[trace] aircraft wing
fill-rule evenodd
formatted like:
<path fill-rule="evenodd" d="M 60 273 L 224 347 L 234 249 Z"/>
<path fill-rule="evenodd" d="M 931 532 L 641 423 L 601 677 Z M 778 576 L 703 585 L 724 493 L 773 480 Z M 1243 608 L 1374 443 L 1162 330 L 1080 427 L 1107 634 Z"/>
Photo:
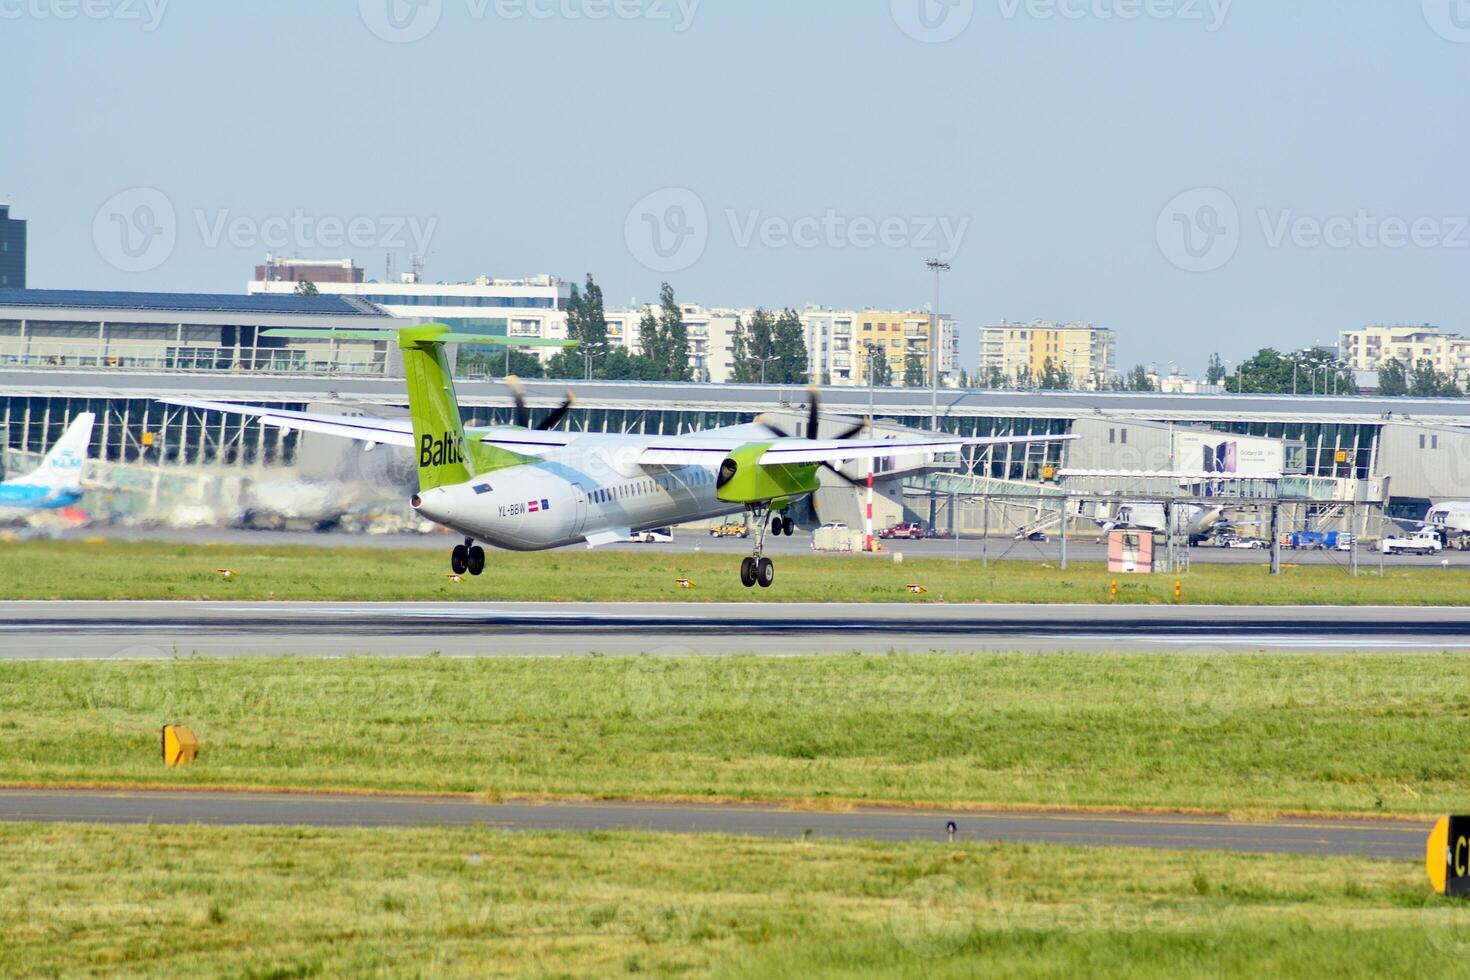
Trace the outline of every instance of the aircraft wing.
<path fill-rule="evenodd" d="M 390 419 L 310 413 L 282 409 L 194 399 L 165 399 L 166 404 L 256 417 L 264 424 L 288 430 L 293 429 L 336 436 L 374 443 L 410 447 L 414 445 L 411 419 Z"/>
<path fill-rule="evenodd" d="M 774 438 L 759 460 L 761 465 L 809 463 L 842 463 L 850 460 L 924 454 L 928 455 L 955 452 L 964 448 L 1067 441 L 1078 437 L 1065 435 L 1005 437 L 937 437 L 925 439 L 870 439 L 812 440 L 801 438 Z M 748 437 L 720 438 L 703 435 L 655 440 L 640 454 L 638 462 L 643 465 L 711 465 L 741 446 L 753 441 L 766 441 Z"/>
<path fill-rule="evenodd" d="M 166 399 L 167 404 L 255 417 L 266 425 L 336 436 L 370 443 L 410 447 L 414 445 L 411 419 L 335 415 L 194 399 Z M 532 431 L 511 427 L 475 428 L 466 427 L 467 436 L 514 451 L 534 455 L 565 446 L 571 437 L 570 433 L 554 431 Z"/>

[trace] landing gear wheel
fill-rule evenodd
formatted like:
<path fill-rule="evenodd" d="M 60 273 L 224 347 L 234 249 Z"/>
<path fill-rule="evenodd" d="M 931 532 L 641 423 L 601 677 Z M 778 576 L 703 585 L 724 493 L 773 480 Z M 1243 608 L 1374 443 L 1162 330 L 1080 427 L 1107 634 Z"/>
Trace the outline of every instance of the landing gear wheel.
<path fill-rule="evenodd" d="M 746 556 L 742 561 L 740 574 L 742 585 L 748 588 L 753 587 L 756 582 L 756 570 L 757 562 L 753 557 Z"/>
<path fill-rule="evenodd" d="M 461 575 L 467 571 L 469 562 L 468 551 L 465 545 L 461 544 L 455 546 L 451 554 L 451 568 L 454 574 Z"/>
<path fill-rule="evenodd" d="M 484 570 L 486 562 L 485 552 L 482 547 L 476 545 L 468 549 L 467 562 L 468 570 L 471 575 L 476 576 L 481 575 Z"/>
<path fill-rule="evenodd" d="M 793 536 L 795 528 L 793 519 L 788 515 L 781 516 L 782 532 L 785 536 Z"/>
<path fill-rule="evenodd" d="M 775 574 L 774 567 L 772 560 L 763 556 L 756 563 L 757 566 L 756 571 L 757 581 L 761 588 L 769 588 L 773 583 Z"/>

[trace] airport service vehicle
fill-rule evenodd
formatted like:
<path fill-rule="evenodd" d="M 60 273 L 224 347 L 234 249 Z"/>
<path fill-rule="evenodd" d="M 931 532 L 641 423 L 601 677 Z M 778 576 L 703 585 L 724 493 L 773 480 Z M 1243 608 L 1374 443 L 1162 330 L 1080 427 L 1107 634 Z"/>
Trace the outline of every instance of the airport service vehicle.
<path fill-rule="evenodd" d="M 1352 533 L 1332 531 L 1325 532 L 1315 531 L 1303 531 L 1283 534 L 1280 541 L 1284 547 L 1296 550 L 1330 550 L 1347 551 L 1352 549 L 1354 540 Z"/>
<path fill-rule="evenodd" d="M 924 538 L 922 526 L 916 522 L 910 522 L 893 525 L 880 531 L 877 536 L 884 539 L 906 539 L 915 540 Z"/>
<path fill-rule="evenodd" d="M 1438 554 L 1443 548 L 1437 532 L 1422 529 L 1409 537 L 1385 537 L 1380 544 L 1380 549 L 1385 555 L 1404 554 Z"/>
<path fill-rule="evenodd" d="M 672 527 L 648 529 L 633 532 L 630 541 L 637 543 L 671 543 L 673 539 Z"/>
<path fill-rule="evenodd" d="M 1422 529 L 1436 531 L 1441 534 L 1446 547 L 1453 547 L 1459 550 L 1470 550 L 1470 501 L 1461 500 L 1436 503 L 1430 507 L 1423 521 L 1413 522 Z"/>
<path fill-rule="evenodd" d="M 1259 539 L 1237 537 L 1228 540 L 1226 546 L 1231 549 L 1242 550 L 1253 550 L 1264 549 L 1268 546 L 1266 541 Z"/>
<path fill-rule="evenodd" d="M 939 434 L 900 439 L 861 438 L 868 420 L 856 421 L 832 438 L 818 439 L 821 419 L 817 389 L 811 389 L 804 434 L 791 434 L 771 420 L 674 435 L 596 434 L 557 430 L 574 403 L 571 394 L 536 425 L 522 391 L 512 382 L 517 425 L 467 429 L 463 424 L 445 345 L 572 346 L 573 342 L 467 333 L 435 322 L 396 330 L 264 330 L 261 336 L 366 339 L 395 341 L 402 354 L 410 413 L 406 420 L 323 414 L 191 399 L 173 399 L 170 403 L 257 417 L 264 424 L 408 448 L 416 458 L 420 489 L 409 501 L 418 514 L 465 536 L 449 556 L 452 570 L 479 575 L 488 560 L 479 542 L 517 551 L 545 550 L 585 542 L 592 547 L 626 540 L 635 531 L 740 514 L 756 529 L 755 545 L 739 566 L 742 585 L 768 587 L 775 581 L 774 564 L 763 552 L 766 533 L 792 534 L 789 506 L 819 490 L 822 469 L 855 487 L 862 485 L 838 468 L 849 461 L 899 456 L 931 457 L 973 446 L 1054 442 L 1074 437 L 1053 435 L 968 438 Z"/>
<path fill-rule="evenodd" d="M 748 526 L 743 522 L 727 522 L 715 526 L 710 529 L 710 536 L 718 538 L 733 537 L 748 538 L 749 534 Z"/>
<path fill-rule="evenodd" d="M 83 465 L 86 459 L 95 420 L 93 413 L 81 413 L 75 417 L 35 470 L 0 483 L 0 520 L 20 520 L 42 512 L 59 510 L 77 504 L 84 492 L 81 480 Z"/>

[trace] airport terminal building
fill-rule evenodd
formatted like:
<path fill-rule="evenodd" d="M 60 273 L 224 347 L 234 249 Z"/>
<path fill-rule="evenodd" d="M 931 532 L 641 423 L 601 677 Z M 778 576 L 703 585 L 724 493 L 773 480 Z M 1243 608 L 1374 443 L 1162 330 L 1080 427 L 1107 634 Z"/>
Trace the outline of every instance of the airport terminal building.
<path fill-rule="evenodd" d="M 160 399 L 176 397 L 227 400 L 354 413 L 401 413 L 407 406 L 386 342 L 266 337 L 264 329 L 394 327 L 405 321 L 358 297 L 236 296 L 0 290 L 0 431 L 12 452 L 42 453 L 77 411 L 97 412 L 93 457 L 143 474 L 295 467 L 301 455 L 300 437 L 211 412 L 166 405 Z M 1470 497 L 1470 400 L 942 389 L 938 398 L 938 429 L 965 435 L 1074 435 L 1073 442 L 995 448 L 903 477 L 910 493 L 1180 493 L 1186 477 L 1220 486 L 1227 480 L 1321 503 L 1382 502 L 1393 517 L 1420 517 L 1432 501 Z M 563 424 L 580 431 L 666 434 L 751 421 L 758 413 L 802 413 L 809 397 L 801 386 L 576 382 L 577 406 Z M 928 390 L 834 387 L 822 390 L 822 407 L 835 430 L 846 419 L 872 414 L 888 430 L 934 426 Z M 503 384 L 465 379 L 457 387 L 466 416 L 480 423 L 511 422 L 513 406 Z M 527 392 L 536 413 L 549 412 L 564 396 L 566 383 L 533 382 Z"/>

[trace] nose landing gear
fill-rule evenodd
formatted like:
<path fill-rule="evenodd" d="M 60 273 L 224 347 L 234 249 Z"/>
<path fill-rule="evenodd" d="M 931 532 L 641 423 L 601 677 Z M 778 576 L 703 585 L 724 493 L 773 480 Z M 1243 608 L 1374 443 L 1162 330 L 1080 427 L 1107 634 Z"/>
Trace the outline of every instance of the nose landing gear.
<path fill-rule="evenodd" d="M 775 575 L 773 562 L 762 555 L 765 536 L 768 528 L 776 533 L 791 533 L 787 528 L 792 526 L 791 518 L 783 515 L 773 515 L 768 506 L 758 505 L 751 508 L 751 518 L 758 524 L 759 528 L 753 554 L 743 559 L 740 573 L 742 585 L 748 588 L 758 585 L 762 588 L 768 588 L 773 584 Z"/>
<path fill-rule="evenodd" d="M 486 558 L 483 548 L 474 544 L 472 539 L 466 538 L 464 544 L 454 546 L 451 555 L 451 569 L 456 574 L 464 574 L 467 570 L 470 575 L 478 576 L 484 571 Z"/>

